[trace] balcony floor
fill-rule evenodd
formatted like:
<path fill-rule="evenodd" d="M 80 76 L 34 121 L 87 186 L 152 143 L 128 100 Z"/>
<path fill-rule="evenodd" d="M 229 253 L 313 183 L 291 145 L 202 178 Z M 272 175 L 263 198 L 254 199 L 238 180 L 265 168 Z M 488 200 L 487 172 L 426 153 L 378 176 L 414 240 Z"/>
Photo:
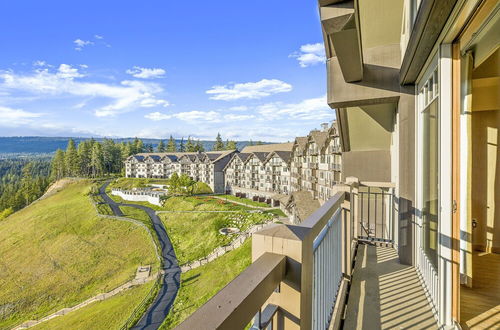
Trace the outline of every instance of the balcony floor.
<path fill-rule="evenodd" d="M 437 324 L 416 272 L 412 266 L 400 264 L 396 250 L 389 247 L 379 247 L 370 245 L 360 244 L 358 248 L 358 252 L 349 295 L 343 329 L 438 329 Z"/>

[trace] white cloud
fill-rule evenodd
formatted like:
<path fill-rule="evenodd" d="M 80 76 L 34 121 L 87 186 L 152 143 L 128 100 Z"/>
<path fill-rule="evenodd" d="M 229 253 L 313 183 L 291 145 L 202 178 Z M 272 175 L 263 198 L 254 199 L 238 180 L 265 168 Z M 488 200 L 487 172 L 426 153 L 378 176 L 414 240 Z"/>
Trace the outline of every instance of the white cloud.
<path fill-rule="evenodd" d="M 104 39 L 104 37 L 100 35 L 96 34 L 95 36 L 94 34 L 94 38 L 100 40 Z"/>
<path fill-rule="evenodd" d="M 296 58 L 299 62 L 299 65 L 303 68 L 311 66 L 322 63 L 325 63 L 326 59 L 324 47 L 323 43 L 317 43 L 313 44 L 306 44 L 301 46 L 299 52 L 295 52 L 288 57 Z"/>
<path fill-rule="evenodd" d="M 318 120 L 332 118 L 334 117 L 334 112 L 327 104 L 326 95 L 321 97 L 308 99 L 302 101 L 298 103 L 291 103 L 287 104 L 282 102 L 277 102 L 265 104 L 257 107 L 257 110 L 264 120 L 290 119 L 311 120 Z"/>
<path fill-rule="evenodd" d="M 94 42 L 87 40 L 77 39 L 72 42 L 75 44 L 75 50 L 79 51 L 83 50 L 83 48 L 87 46 L 95 44 L 94 43 Z"/>
<path fill-rule="evenodd" d="M 246 106 L 232 106 L 234 107 L 230 107 L 229 110 L 234 111 L 247 111 L 250 109 Z"/>
<path fill-rule="evenodd" d="M 212 89 L 206 91 L 207 94 L 212 95 L 209 99 L 218 100 L 223 100 L 228 101 L 240 99 L 258 99 L 278 93 L 288 92 L 292 90 L 292 85 L 289 84 L 277 79 L 263 79 L 257 82 L 239 83 L 220 86 L 213 86 Z"/>
<path fill-rule="evenodd" d="M 163 78 L 166 72 L 164 69 L 158 68 L 146 68 L 135 66 L 134 65 L 133 69 L 129 69 L 125 72 L 137 78 L 146 79 L 148 79 Z"/>
<path fill-rule="evenodd" d="M 145 115 L 145 118 L 155 121 L 158 121 L 172 119 L 176 119 L 188 122 L 219 123 L 227 121 L 241 121 L 250 119 L 255 117 L 252 115 L 230 114 L 224 114 L 218 111 L 190 111 L 186 112 L 183 112 L 171 114 L 166 114 L 159 112 L 155 112 Z"/>
<path fill-rule="evenodd" d="M 254 115 L 250 115 L 232 114 L 227 114 L 223 116 L 226 121 L 242 121 L 251 119 L 255 117 Z"/>
<path fill-rule="evenodd" d="M 99 117 L 110 116 L 140 108 L 165 107 L 169 105 L 168 101 L 160 98 L 156 95 L 164 91 L 159 85 L 147 82 L 129 80 L 123 81 L 119 84 L 111 84 L 82 81 L 78 80 L 84 76 L 75 68 L 66 64 L 61 64 L 55 73 L 48 69 L 43 69 L 37 70 L 32 74 L 23 75 L 8 71 L 0 72 L 0 90 L 4 90 L 9 91 L 13 90 L 36 95 L 49 97 L 70 95 L 74 96 L 90 98 L 101 98 L 104 104 L 94 110 L 95 115 Z"/>
<path fill-rule="evenodd" d="M 58 69 L 57 76 L 64 79 L 70 79 L 83 77 L 84 75 L 78 72 L 78 69 L 71 66 L 72 65 L 65 64 L 61 64 Z"/>
<path fill-rule="evenodd" d="M 42 114 L 38 113 L 28 112 L 24 110 L 20 109 L 15 109 L 7 107 L 0 106 L 0 125 L 5 126 L 17 126 L 27 124 L 33 121 L 34 118 L 42 117 Z"/>
<path fill-rule="evenodd" d="M 33 61 L 33 66 L 38 67 L 50 67 L 50 65 L 46 62 L 42 60 L 38 60 L 34 62 Z"/>

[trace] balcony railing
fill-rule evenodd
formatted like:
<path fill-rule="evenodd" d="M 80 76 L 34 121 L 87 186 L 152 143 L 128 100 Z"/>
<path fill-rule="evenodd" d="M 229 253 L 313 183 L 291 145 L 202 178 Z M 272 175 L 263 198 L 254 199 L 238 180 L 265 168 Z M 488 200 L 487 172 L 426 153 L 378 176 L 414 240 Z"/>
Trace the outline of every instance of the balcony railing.
<path fill-rule="evenodd" d="M 315 213 L 298 225 L 272 225 L 254 234 L 252 240 L 252 255 L 255 262 L 180 325 L 179 329 L 217 328 L 222 329 L 237 329 L 246 327 L 255 315 L 253 329 L 276 328 L 280 323 L 282 328 L 287 329 L 287 324 L 292 324 L 291 328 L 314 329 L 339 328 L 343 312 L 348 284 L 352 273 L 353 256 L 359 239 L 382 240 L 386 242 L 394 242 L 394 202 L 392 185 L 388 184 L 360 183 L 354 180 L 348 185 L 339 185 L 333 197 L 325 202 Z M 375 229 L 370 231 L 372 223 Z"/>

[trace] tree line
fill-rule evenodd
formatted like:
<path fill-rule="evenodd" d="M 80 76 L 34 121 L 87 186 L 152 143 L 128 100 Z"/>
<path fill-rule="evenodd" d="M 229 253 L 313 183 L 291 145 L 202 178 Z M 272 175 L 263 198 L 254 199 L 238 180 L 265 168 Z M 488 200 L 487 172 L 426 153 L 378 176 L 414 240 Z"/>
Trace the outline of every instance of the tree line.
<path fill-rule="evenodd" d="M 185 143 L 183 138 L 178 144 L 171 135 L 166 144 L 161 139 L 155 149 L 152 144 L 145 144 L 142 139 L 136 138 L 132 141 L 126 142 L 116 143 L 111 139 L 105 139 L 101 142 L 91 139 L 80 142 L 77 146 L 73 139 L 69 140 L 66 150 L 58 149 L 55 154 L 51 162 L 51 171 L 50 180 L 56 180 L 66 177 L 86 177 L 93 178 L 116 174 L 122 174 L 123 164 L 127 157 L 138 153 L 153 152 L 202 152 L 206 150 L 200 140 L 196 141 L 189 137 Z M 212 148 L 213 151 L 233 150 L 237 147 L 236 142 L 228 140 L 224 143 L 219 133 Z"/>

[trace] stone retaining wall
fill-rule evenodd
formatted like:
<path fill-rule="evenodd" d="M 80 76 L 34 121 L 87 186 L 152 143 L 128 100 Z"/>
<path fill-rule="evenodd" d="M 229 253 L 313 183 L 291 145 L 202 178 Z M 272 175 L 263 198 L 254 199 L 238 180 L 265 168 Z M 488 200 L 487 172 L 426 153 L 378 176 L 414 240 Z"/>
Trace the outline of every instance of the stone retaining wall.
<path fill-rule="evenodd" d="M 212 253 L 203 258 L 184 265 L 180 266 L 182 274 L 183 273 L 199 267 L 213 261 L 218 258 L 227 253 L 239 247 L 254 233 L 260 230 L 273 222 L 268 222 L 268 223 L 256 225 L 252 227 L 248 230 L 242 233 L 228 245 L 219 247 L 215 249 Z"/>
<path fill-rule="evenodd" d="M 90 304 L 95 302 L 104 300 L 114 296 L 121 292 L 130 288 L 134 286 L 143 284 L 156 279 L 158 275 L 157 273 L 146 278 L 132 280 L 118 287 L 111 291 L 94 296 L 75 306 L 68 308 L 64 308 L 56 312 L 41 319 L 37 320 L 33 320 L 27 321 L 18 326 L 12 329 L 15 330 L 26 329 L 37 325 L 43 322 L 48 321 L 56 317 L 65 315 L 69 313 L 82 308 Z"/>

